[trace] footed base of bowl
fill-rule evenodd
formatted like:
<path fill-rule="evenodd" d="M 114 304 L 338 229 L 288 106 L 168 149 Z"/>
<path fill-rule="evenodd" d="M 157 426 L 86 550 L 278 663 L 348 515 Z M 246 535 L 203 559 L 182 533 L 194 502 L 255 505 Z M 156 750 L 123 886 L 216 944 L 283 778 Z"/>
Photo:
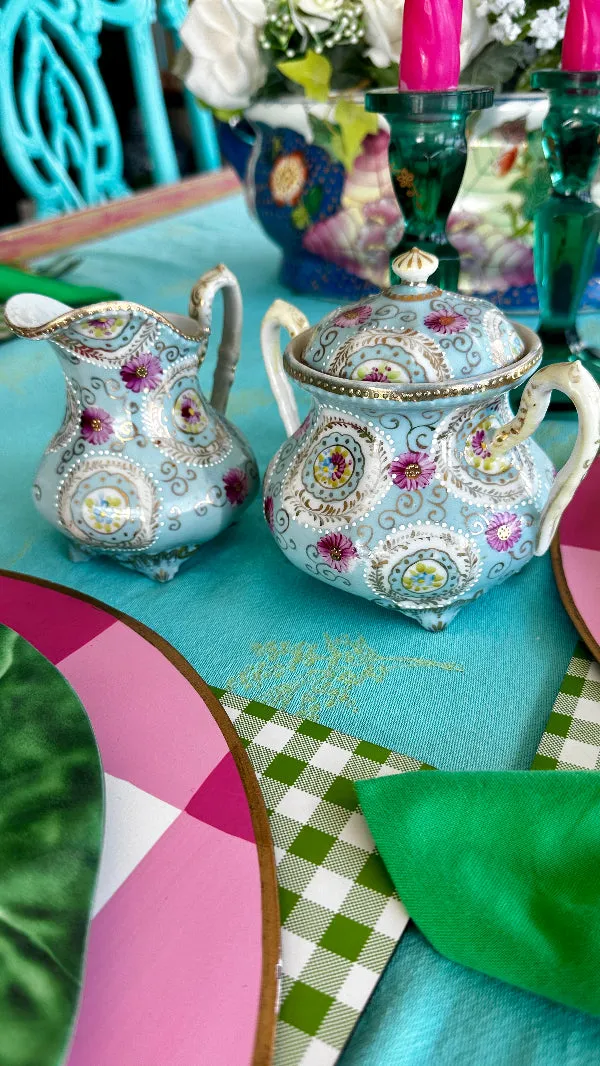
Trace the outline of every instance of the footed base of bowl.
<path fill-rule="evenodd" d="M 109 553 L 69 542 L 68 549 L 69 558 L 76 563 L 88 562 L 95 558 L 109 559 L 118 563 L 122 566 L 140 573 L 147 577 L 160 583 L 166 583 L 175 577 L 183 563 L 191 557 L 201 545 L 182 546 L 172 550 L 153 554 L 149 553 L 140 554 L 136 553 Z"/>
<path fill-rule="evenodd" d="M 414 611 L 402 609 L 401 613 L 405 616 L 417 622 L 423 628 L 432 632 L 443 631 L 459 612 L 462 606 L 462 602 L 442 609 L 428 610 L 416 610 Z"/>
<path fill-rule="evenodd" d="M 297 293 L 319 295 L 336 301 L 347 302 L 379 291 L 377 286 L 370 281 L 363 279 L 339 266 L 307 252 L 301 252 L 294 255 L 284 255 L 280 271 L 280 282 Z"/>

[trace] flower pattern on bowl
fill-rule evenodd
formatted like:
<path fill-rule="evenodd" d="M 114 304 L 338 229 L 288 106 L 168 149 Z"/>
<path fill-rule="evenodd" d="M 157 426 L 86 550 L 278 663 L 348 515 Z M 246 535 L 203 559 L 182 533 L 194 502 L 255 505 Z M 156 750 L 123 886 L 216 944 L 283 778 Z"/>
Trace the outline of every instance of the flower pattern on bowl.
<path fill-rule="evenodd" d="M 402 584 L 407 591 L 419 594 L 437 590 L 443 587 L 448 579 L 448 574 L 445 568 L 435 560 L 430 559 L 416 562 L 407 567 L 402 576 Z"/>
<path fill-rule="evenodd" d="M 352 328 L 363 324 L 368 321 L 372 313 L 372 307 L 368 304 L 364 304 L 353 307 L 347 308 L 334 319 L 334 325 L 343 328 L 350 327 Z"/>
<path fill-rule="evenodd" d="M 499 552 L 508 552 L 520 541 L 522 534 L 522 520 L 517 514 L 508 512 L 501 512 L 492 516 L 489 521 L 485 533 L 486 539 L 491 548 Z"/>
<path fill-rule="evenodd" d="M 468 328 L 469 322 L 466 316 L 449 309 L 442 309 L 430 312 L 424 319 L 424 325 L 435 332 L 442 335 L 448 335 L 460 332 Z"/>
<path fill-rule="evenodd" d="M 345 485 L 352 475 L 354 468 L 354 459 L 349 449 L 341 445 L 335 445 L 322 450 L 316 458 L 314 465 L 314 473 L 315 481 L 320 485 L 331 488 Z"/>
<path fill-rule="evenodd" d="M 426 487 L 431 481 L 435 473 L 435 464 L 425 452 L 409 452 L 404 453 L 393 460 L 390 466 L 389 473 L 391 478 L 395 485 L 404 490 L 411 491 Z"/>
<path fill-rule="evenodd" d="M 89 528 L 101 534 L 112 534 L 117 532 L 129 521 L 131 512 L 128 497 L 123 491 L 115 486 L 108 485 L 105 487 L 94 489 L 84 498 L 81 511 L 83 519 Z"/>
<path fill-rule="evenodd" d="M 340 573 L 347 572 L 355 565 L 358 557 L 357 549 L 349 537 L 339 532 L 332 532 L 319 539 L 316 546 L 320 556 L 330 567 Z"/>

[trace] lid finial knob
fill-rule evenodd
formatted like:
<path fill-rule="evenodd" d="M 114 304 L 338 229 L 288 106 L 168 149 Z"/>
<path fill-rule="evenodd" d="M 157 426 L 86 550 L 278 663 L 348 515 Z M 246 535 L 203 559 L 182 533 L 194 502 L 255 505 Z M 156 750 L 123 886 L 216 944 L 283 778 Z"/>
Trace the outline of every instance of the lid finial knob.
<path fill-rule="evenodd" d="M 409 251 L 404 253 L 393 260 L 392 266 L 395 273 L 404 284 L 423 284 L 437 270 L 439 262 L 436 256 L 414 247 Z"/>

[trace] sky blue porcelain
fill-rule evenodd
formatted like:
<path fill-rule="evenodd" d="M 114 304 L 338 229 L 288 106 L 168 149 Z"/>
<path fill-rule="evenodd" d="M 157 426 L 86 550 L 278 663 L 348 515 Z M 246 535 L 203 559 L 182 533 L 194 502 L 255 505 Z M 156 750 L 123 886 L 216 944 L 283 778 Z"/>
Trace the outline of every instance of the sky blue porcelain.
<path fill-rule="evenodd" d="M 436 258 L 414 249 L 396 260 L 393 267 L 403 283 L 330 314 L 312 331 L 303 315 L 290 305 L 276 300 L 263 323 L 263 349 L 267 370 L 289 437 L 267 468 L 264 487 L 265 514 L 276 541 L 292 563 L 321 580 L 415 619 L 426 629 L 442 629 L 463 606 L 519 571 L 533 555 L 546 551 L 559 518 L 595 454 L 600 436 L 600 390 L 579 362 L 540 370 L 525 389 L 518 415 L 514 420 L 507 393 L 532 375 L 543 355 L 538 338 L 529 329 L 513 326 L 488 302 L 438 290 L 426 282 L 437 266 Z M 562 390 L 575 402 L 580 418 L 578 439 L 570 461 L 557 477 L 547 456 L 529 437 L 544 417 L 553 387 Z M 300 426 L 289 378 L 293 378 L 312 395 L 312 408 Z M 281 359 L 278 332 L 282 324 L 293 338 Z"/>
<path fill-rule="evenodd" d="M 6 305 L 6 322 L 19 335 L 50 341 L 58 357 L 66 382 L 66 409 L 63 423 L 45 450 L 33 487 L 35 503 L 42 515 L 68 537 L 72 559 L 82 561 L 101 554 L 159 581 L 170 580 L 189 556 L 240 516 L 257 493 L 259 473 L 249 444 L 223 416 L 239 355 L 241 328 L 241 297 L 235 277 L 222 265 L 204 275 L 192 291 L 189 316 L 162 314 L 136 304 L 114 302 L 74 310 L 47 297 L 25 294 L 13 297 Z M 214 295 L 222 288 L 224 295 L 224 326 L 210 404 L 205 399 L 196 376 L 207 348 Z"/>

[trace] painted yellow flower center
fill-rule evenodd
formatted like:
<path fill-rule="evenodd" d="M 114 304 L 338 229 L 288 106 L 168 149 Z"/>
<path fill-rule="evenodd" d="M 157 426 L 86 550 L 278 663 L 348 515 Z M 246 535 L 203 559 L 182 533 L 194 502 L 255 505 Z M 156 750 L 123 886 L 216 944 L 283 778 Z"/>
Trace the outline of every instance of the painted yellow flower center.
<path fill-rule="evenodd" d="M 508 524 L 503 524 L 497 528 L 496 532 L 498 539 L 504 541 L 509 539 L 511 535 L 511 528 Z"/>
<path fill-rule="evenodd" d="M 331 557 L 334 561 L 340 561 L 342 558 L 342 554 L 341 549 L 336 547 L 332 547 L 329 553 Z"/>
<path fill-rule="evenodd" d="M 441 315 L 438 320 L 440 324 L 444 325 L 444 326 L 452 324 L 454 320 L 455 316 L 453 315 Z"/>
<path fill-rule="evenodd" d="M 102 421 L 98 418 L 93 418 L 91 422 L 92 429 L 95 431 L 100 431 L 102 428 Z"/>
<path fill-rule="evenodd" d="M 137 367 L 135 373 L 138 378 L 143 378 L 147 377 L 148 373 L 148 368 L 142 365 Z"/>
<path fill-rule="evenodd" d="M 414 462 L 410 462 L 405 469 L 405 474 L 408 478 L 412 479 L 416 479 L 420 476 L 422 472 L 421 468 L 419 464 Z"/>

